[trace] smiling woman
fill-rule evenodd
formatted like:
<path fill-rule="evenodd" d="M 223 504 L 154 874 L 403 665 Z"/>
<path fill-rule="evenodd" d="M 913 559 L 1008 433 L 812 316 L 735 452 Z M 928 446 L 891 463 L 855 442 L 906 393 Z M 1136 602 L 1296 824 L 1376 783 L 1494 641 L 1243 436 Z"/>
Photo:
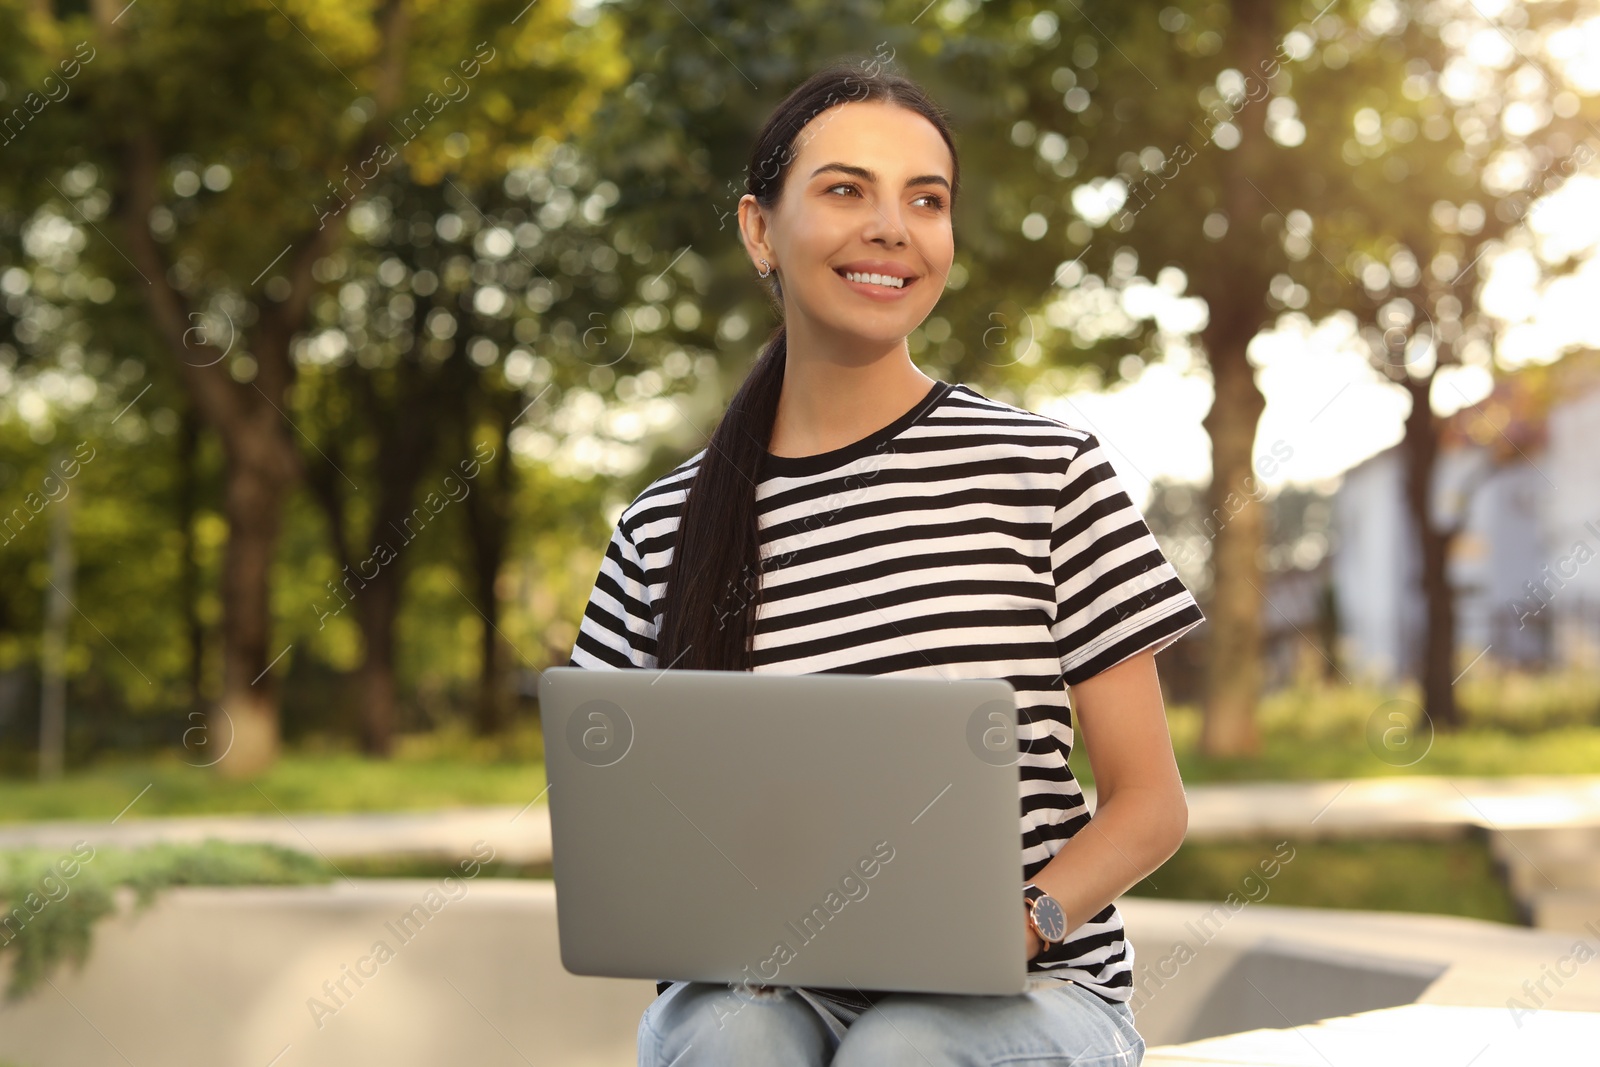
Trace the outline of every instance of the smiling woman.
<path fill-rule="evenodd" d="M 777 180 L 755 182 L 740 203 L 740 222 L 749 254 L 771 276 L 785 324 L 763 358 L 781 357 L 784 373 L 768 448 L 775 456 L 810 455 L 859 439 L 907 411 L 934 383 L 912 365 L 904 338 L 927 317 L 942 294 L 954 255 L 951 209 L 959 174 L 952 143 L 940 117 L 887 96 L 832 106 L 812 122 L 802 138 L 792 169 L 793 191 L 784 196 Z"/>
<path fill-rule="evenodd" d="M 1120 484 L 1094 434 L 923 374 L 911 361 L 906 339 L 937 305 L 955 257 L 951 212 L 961 187 L 953 139 L 942 111 L 909 79 L 840 64 L 815 74 L 780 103 L 758 136 L 739 207 L 741 239 L 783 318 L 705 448 L 645 488 L 619 518 L 572 652 L 571 665 L 592 669 L 689 669 L 1007 679 L 1016 695 L 1021 868 L 1017 885 L 1027 991 L 1013 996 L 959 996 L 877 989 L 776 986 L 730 1017 L 728 982 L 663 981 L 638 1030 L 640 1065 L 750 1063 L 834 1064 L 1059 1062 L 1137 1065 L 1144 1050 L 1130 1007 L 1133 959 L 1114 900 L 1175 852 L 1184 830 L 1183 798 L 1155 672 L 1154 654 L 1204 619 Z M 1093 819 L 1070 766 L 1076 710 L 1101 791 Z"/>

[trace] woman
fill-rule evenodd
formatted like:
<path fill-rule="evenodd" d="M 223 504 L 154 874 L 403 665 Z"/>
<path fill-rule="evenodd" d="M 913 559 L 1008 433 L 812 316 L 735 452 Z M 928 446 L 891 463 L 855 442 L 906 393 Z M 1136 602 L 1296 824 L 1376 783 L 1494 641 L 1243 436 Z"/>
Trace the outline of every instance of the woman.
<path fill-rule="evenodd" d="M 1088 432 L 925 375 L 911 363 L 906 338 L 933 310 L 953 261 L 951 213 L 960 177 L 952 138 L 940 110 L 908 79 L 840 65 L 818 72 L 781 102 L 758 137 L 738 213 L 744 244 L 760 275 L 769 280 L 783 319 L 705 448 L 645 489 L 620 516 L 570 658 L 579 667 L 711 669 L 1008 679 L 1018 694 L 1023 861 L 1018 908 L 1028 936 L 1029 991 L 1003 998 L 662 980 L 639 1025 L 639 1064 L 861 1065 L 1034 1063 L 1137 1066 L 1145 1050 L 1131 1013 L 1133 953 L 1112 900 L 1162 864 L 1182 841 L 1187 815 L 1154 665 L 1154 653 L 1204 620 Z M 1069 685 L 1099 789 L 1093 822 L 1066 761 L 1073 741 Z M 1066 928 L 1041 941 L 1032 910 L 1041 890 L 1061 904 Z"/>

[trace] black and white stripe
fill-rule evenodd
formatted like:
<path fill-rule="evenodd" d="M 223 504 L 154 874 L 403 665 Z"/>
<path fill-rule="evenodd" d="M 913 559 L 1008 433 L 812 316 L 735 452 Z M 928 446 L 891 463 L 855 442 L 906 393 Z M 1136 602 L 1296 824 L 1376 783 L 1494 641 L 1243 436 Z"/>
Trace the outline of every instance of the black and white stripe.
<path fill-rule="evenodd" d="M 1022 878 L 1031 879 L 1090 818 L 1079 785 L 1066 764 L 1073 736 L 1067 689 L 1140 651 L 1161 649 L 1204 620 L 1199 607 L 1164 556 L 1092 433 L 989 398 L 965 385 L 938 382 L 914 408 L 875 434 L 838 450 L 802 458 L 767 456 L 756 487 L 762 537 L 762 595 L 753 647 L 756 671 L 1006 679 L 1016 689 L 1019 709 Z M 569 662 L 596 669 L 655 668 L 657 612 L 683 501 L 703 450 L 648 486 L 622 513 L 600 568 Z M 1114 903 L 1030 962 L 1029 970 L 1072 979 L 1111 1001 L 1131 1000 L 1133 951 Z M 851 990 L 826 990 L 859 1009 L 865 1007 Z"/>

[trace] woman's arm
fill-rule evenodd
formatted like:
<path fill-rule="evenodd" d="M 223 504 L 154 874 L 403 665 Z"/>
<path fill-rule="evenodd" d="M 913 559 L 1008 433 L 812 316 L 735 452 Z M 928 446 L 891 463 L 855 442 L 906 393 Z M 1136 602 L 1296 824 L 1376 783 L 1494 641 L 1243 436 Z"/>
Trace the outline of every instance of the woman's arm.
<path fill-rule="evenodd" d="M 1069 934 L 1161 865 L 1179 848 L 1187 829 L 1186 801 L 1171 742 L 1153 652 L 1146 650 L 1070 688 L 1071 702 L 1076 714 L 1077 742 L 1085 745 L 1096 787 L 1096 807 L 1091 821 L 1062 847 L 1032 881 L 1060 902 L 1067 916 Z M 1043 946 L 1029 929 L 1029 959 Z"/>

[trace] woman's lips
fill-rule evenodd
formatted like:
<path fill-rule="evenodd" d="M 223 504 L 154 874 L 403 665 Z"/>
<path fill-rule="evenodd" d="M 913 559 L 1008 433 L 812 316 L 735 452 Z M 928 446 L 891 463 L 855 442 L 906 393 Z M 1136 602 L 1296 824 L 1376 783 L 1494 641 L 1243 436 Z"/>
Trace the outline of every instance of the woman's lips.
<path fill-rule="evenodd" d="M 900 299 L 920 278 L 904 279 L 904 284 L 898 288 L 867 282 L 856 281 L 847 277 L 844 271 L 835 269 L 834 273 L 852 290 L 868 298 L 883 301 L 892 301 Z"/>

